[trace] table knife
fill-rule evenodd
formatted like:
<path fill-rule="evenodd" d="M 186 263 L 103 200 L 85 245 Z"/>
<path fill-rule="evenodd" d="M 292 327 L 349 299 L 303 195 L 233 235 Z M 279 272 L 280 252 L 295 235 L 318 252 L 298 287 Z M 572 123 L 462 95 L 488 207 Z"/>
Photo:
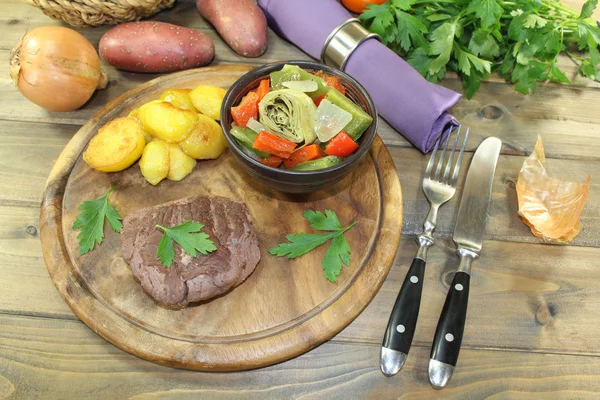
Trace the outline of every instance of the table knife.
<path fill-rule="evenodd" d="M 473 156 L 467 175 L 457 216 L 453 239 L 457 247 L 460 262 L 450 287 L 438 322 L 430 355 L 428 370 L 430 384 L 437 389 L 445 388 L 453 373 L 458 359 L 464 329 L 468 300 L 471 266 L 474 260 L 478 258 L 481 250 L 488 208 L 491 196 L 493 179 L 498 158 L 502 143 L 500 139 L 493 137 L 489 137 L 482 142 Z"/>

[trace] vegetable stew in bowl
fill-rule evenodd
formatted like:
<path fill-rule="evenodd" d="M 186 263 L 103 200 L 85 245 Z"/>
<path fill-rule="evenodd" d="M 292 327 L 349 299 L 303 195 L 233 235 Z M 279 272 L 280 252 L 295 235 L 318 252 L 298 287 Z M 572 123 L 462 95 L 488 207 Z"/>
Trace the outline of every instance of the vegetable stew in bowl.
<path fill-rule="evenodd" d="M 319 63 L 303 61 L 290 61 L 285 63 L 269 64 L 258 68 L 243 76 L 231 86 L 225 97 L 221 110 L 221 123 L 230 148 L 237 159 L 251 175 L 264 183 L 286 192 L 310 192 L 337 181 L 354 169 L 357 163 L 368 151 L 375 137 L 377 125 L 377 116 L 374 104 L 365 89 L 348 74 Z"/>

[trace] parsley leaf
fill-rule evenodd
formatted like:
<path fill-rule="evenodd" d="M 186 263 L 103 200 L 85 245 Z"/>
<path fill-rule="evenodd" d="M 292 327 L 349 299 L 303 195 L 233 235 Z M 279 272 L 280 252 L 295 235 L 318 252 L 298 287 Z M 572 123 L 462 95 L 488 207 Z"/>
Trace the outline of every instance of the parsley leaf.
<path fill-rule="evenodd" d="M 324 214 L 318 211 L 308 210 L 303 213 L 304 217 L 311 223 L 311 227 L 316 230 L 337 231 L 343 229 L 338 219 L 336 214 L 332 211 L 326 209 Z"/>
<path fill-rule="evenodd" d="M 452 22 L 445 22 L 432 32 L 430 37 L 432 41 L 431 40 L 430 54 L 439 56 L 435 59 L 434 59 L 429 69 L 429 73 L 434 74 L 441 70 L 449 61 L 452 50 L 457 26 L 456 21 Z"/>
<path fill-rule="evenodd" d="M 579 19 L 584 19 L 592 17 L 594 11 L 597 6 L 598 2 L 598 0 L 587 0 L 582 7 L 581 13 L 580 14 Z"/>
<path fill-rule="evenodd" d="M 472 51 L 475 55 L 483 57 L 487 59 L 492 59 L 500 54 L 500 50 L 498 44 L 492 35 L 484 30 L 480 29 L 473 33 L 468 45 L 468 49 Z"/>
<path fill-rule="evenodd" d="M 428 55 L 426 51 L 422 48 L 419 48 L 411 53 L 407 61 L 410 65 L 418 71 L 422 75 L 426 75 L 430 67 L 432 60 Z"/>
<path fill-rule="evenodd" d="M 336 235 L 333 239 L 323 258 L 322 266 L 326 279 L 335 283 L 341 271 L 342 263 L 349 266 L 350 260 L 350 247 L 347 241 L 343 235 Z"/>
<path fill-rule="evenodd" d="M 164 233 L 157 249 L 156 255 L 162 264 L 170 268 L 174 259 L 174 242 L 180 245 L 185 252 L 192 257 L 196 257 L 198 252 L 205 255 L 216 250 L 216 247 L 213 241 L 209 239 L 209 235 L 199 231 L 205 226 L 198 222 L 188 221 L 182 224 L 168 228 L 156 224 L 157 228 L 161 229 Z"/>
<path fill-rule="evenodd" d="M 493 25 L 499 21 L 500 17 L 503 13 L 503 9 L 496 0 L 474 0 L 470 2 L 467 11 L 470 12 L 474 12 L 476 16 L 480 19 L 483 27 L 489 27 Z"/>
<path fill-rule="evenodd" d="M 83 211 L 77 215 L 72 227 L 73 230 L 81 230 L 77 237 L 80 249 L 80 254 L 85 254 L 92 250 L 96 244 L 100 245 L 104 237 L 104 233 L 105 217 L 108 222 L 112 230 L 116 232 L 121 232 L 123 226 L 121 222 L 122 218 L 118 211 L 108 204 L 108 199 L 109 195 L 117 186 L 113 186 L 104 196 L 92 201 L 85 201 L 76 208 Z"/>
<path fill-rule="evenodd" d="M 516 1 L 494 0 L 462 0 L 456 1 L 422 0 L 390 0 L 378 5 L 369 6 L 358 18 L 370 30 L 380 34 L 383 43 L 402 57 L 429 81 L 436 82 L 444 78 L 445 71 L 457 73 L 463 81 L 463 87 L 467 98 L 471 98 L 488 76 L 496 71 L 515 85 L 515 90 L 524 93 L 530 93 L 535 90 L 537 82 L 549 80 L 563 84 L 573 83 L 559 67 L 558 56 L 563 52 L 579 66 L 578 73 L 583 76 L 600 81 L 598 66 L 600 62 L 600 28 L 592 18 L 599 0 L 586 0 L 579 12 L 555 0 L 526 0 Z M 572 49 L 576 46 L 581 54 L 571 54 Z"/>
<path fill-rule="evenodd" d="M 402 10 L 409 10 L 412 5 L 417 1 L 415 0 L 392 0 L 393 5 L 399 9 Z"/>
<path fill-rule="evenodd" d="M 405 50 L 409 50 L 411 46 L 420 47 L 428 47 L 428 43 L 423 34 L 427 32 L 427 28 L 424 23 L 415 17 L 401 10 L 396 10 L 396 16 L 398 23 L 397 39 L 400 43 L 400 46 Z"/>
<path fill-rule="evenodd" d="M 322 260 L 322 266 L 326 279 L 335 283 L 341 271 L 342 264 L 348 266 L 350 263 L 350 255 L 351 249 L 343 234 L 348 230 L 354 226 L 356 222 L 346 227 L 342 227 L 335 212 L 326 209 L 324 214 L 319 211 L 307 210 L 303 214 L 306 219 L 311 223 L 311 227 L 316 230 L 326 231 L 329 233 L 306 233 L 304 232 L 286 235 L 287 243 L 281 243 L 267 251 L 274 256 L 286 256 L 290 259 L 296 258 L 309 252 L 319 246 L 331 240 L 331 242 Z"/>

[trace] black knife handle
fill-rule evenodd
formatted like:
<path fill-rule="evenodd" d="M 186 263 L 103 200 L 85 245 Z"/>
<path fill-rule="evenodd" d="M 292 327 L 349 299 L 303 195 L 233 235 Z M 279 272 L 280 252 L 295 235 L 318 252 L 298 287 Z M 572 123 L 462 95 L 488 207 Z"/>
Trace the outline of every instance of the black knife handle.
<path fill-rule="evenodd" d="M 459 271 L 455 275 L 447 295 L 437 326 L 431 351 L 430 358 L 431 359 L 455 366 L 459 355 L 463 334 L 465 324 L 468 300 L 470 280 L 470 274 Z"/>
<path fill-rule="evenodd" d="M 420 258 L 414 258 L 409 270 L 405 278 L 396 300 L 391 314 L 389 319 L 382 346 L 394 350 L 399 351 L 405 354 L 409 352 L 415 331 L 420 305 L 426 262 Z"/>

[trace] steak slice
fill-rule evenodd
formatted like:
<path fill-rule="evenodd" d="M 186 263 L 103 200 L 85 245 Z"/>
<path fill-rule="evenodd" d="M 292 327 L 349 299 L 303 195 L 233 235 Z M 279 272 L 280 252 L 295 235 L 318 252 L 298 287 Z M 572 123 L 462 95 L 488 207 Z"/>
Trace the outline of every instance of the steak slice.
<path fill-rule="evenodd" d="M 246 204 L 221 197 L 194 196 L 135 211 L 124 218 L 121 238 L 123 259 L 130 265 L 133 274 L 140 282 L 145 291 L 151 295 L 157 302 L 169 307 L 182 307 L 191 302 L 206 300 L 221 294 L 240 284 L 252 273 L 260 259 L 260 254 L 257 237 L 253 227 L 252 219 Z M 156 255 L 158 245 L 162 238 L 164 232 L 155 226 L 158 224 L 167 227 L 179 225 L 190 220 L 204 224 L 202 231 L 210 236 L 217 249 L 207 255 L 199 254 L 194 258 L 185 253 L 178 244 L 174 243 L 174 261 L 169 269 L 162 265 Z"/>

